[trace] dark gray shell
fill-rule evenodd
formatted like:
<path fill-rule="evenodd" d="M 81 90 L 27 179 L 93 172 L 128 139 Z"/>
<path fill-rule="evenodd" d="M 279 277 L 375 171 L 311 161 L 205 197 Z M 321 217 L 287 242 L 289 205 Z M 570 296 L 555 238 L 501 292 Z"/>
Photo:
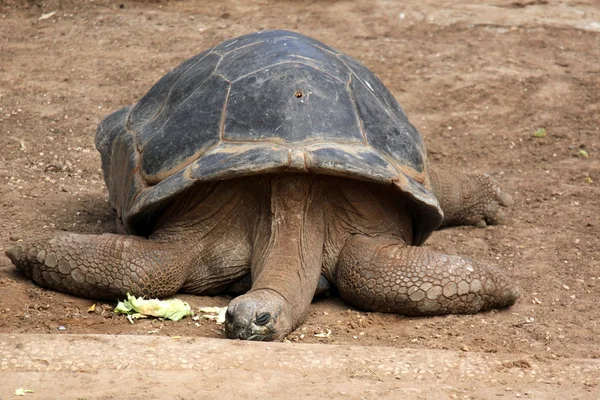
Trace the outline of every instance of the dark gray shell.
<path fill-rule="evenodd" d="M 343 176 L 397 186 L 414 205 L 415 242 L 420 245 L 441 222 L 443 215 L 436 199 L 431 192 L 426 167 L 426 151 L 420 134 L 409 121 L 395 99 L 378 78 L 359 62 L 322 43 L 297 33 L 285 31 L 265 31 L 234 38 L 187 60 L 161 78 L 139 102 L 109 115 L 99 125 L 95 145 L 101 154 L 102 165 L 112 204 L 129 232 L 137 234 L 149 234 L 160 209 L 174 197 L 196 183 L 265 173 L 299 172 Z"/>

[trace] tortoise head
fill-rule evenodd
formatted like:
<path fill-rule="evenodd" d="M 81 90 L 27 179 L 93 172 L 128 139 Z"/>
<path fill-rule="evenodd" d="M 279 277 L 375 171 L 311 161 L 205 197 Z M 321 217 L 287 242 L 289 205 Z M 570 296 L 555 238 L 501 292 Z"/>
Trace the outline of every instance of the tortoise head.
<path fill-rule="evenodd" d="M 266 290 L 256 290 L 236 298 L 231 301 L 226 312 L 225 325 L 226 335 L 230 338 L 235 339 L 265 341 L 276 341 L 281 340 L 294 329 L 293 318 L 291 305 L 280 295 L 274 291 Z"/>

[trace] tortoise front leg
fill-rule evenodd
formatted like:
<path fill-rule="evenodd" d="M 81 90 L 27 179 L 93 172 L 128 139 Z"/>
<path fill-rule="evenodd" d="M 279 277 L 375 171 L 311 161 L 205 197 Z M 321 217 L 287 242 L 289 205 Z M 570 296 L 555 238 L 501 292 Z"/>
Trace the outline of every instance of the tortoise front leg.
<path fill-rule="evenodd" d="M 450 225 L 473 225 L 484 228 L 487 224 L 497 224 L 503 219 L 504 214 L 500 206 L 507 207 L 513 204 L 511 196 L 504 192 L 497 181 L 485 174 L 469 174 L 452 171 L 440 171 L 430 170 L 429 173 L 434 193 L 444 213 L 442 227 Z"/>
<path fill-rule="evenodd" d="M 375 238 L 359 235 L 349 240 L 342 250 L 337 266 L 337 284 L 341 297 L 350 303 L 362 309 L 370 311 L 391 312 L 407 315 L 432 315 L 456 313 L 472 313 L 491 308 L 498 308 L 511 305 L 519 298 L 519 292 L 511 283 L 504 273 L 493 267 L 464 258 L 436 253 L 421 247 L 408 246 L 394 239 L 382 238 Z"/>
<path fill-rule="evenodd" d="M 138 237 L 112 234 L 96 235 L 86 235 L 67 233 L 60 233 L 50 240 L 19 244 L 7 250 L 6 254 L 20 271 L 40 286 L 79 296 L 90 298 L 109 299 L 122 298 L 128 292 L 135 296 L 162 297 L 174 294 L 182 287 L 189 273 L 189 257 L 185 257 L 183 252 L 173 248 L 176 244 L 154 241 Z"/>

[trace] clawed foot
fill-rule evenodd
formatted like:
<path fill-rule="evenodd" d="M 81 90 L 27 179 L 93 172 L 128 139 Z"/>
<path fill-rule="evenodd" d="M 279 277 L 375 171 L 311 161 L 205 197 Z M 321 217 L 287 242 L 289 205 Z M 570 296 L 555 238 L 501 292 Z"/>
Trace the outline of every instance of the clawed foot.
<path fill-rule="evenodd" d="M 444 213 L 444 220 L 441 226 L 456 225 L 470 225 L 481 227 L 500 223 L 505 215 L 501 207 L 509 207 L 514 203 L 511 196 L 504 192 L 497 181 L 486 174 L 469 174 L 444 171 L 430 171 L 431 182 L 436 196 Z"/>
<path fill-rule="evenodd" d="M 58 267 L 58 261 L 55 254 L 51 251 L 46 251 L 51 248 L 53 242 L 50 237 L 44 237 L 34 242 L 30 241 L 26 242 L 21 242 L 6 250 L 5 254 L 17 269 L 28 278 L 34 280 L 42 286 L 46 286 L 42 274 L 42 270 L 48 265 L 54 267 Z"/>
<path fill-rule="evenodd" d="M 465 224 L 481 227 L 498 224 L 504 220 L 505 214 L 501 207 L 510 207 L 514 202 L 511 196 L 504 192 L 498 182 L 486 174 L 481 175 L 470 175 L 466 180 L 472 182 L 464 182 L 463 186 L 467 186 L 466 190 L 474 192 L 470 195 L 475 199 L 475 203 L 465 211 L 471 214 L 467 219 Z"/>

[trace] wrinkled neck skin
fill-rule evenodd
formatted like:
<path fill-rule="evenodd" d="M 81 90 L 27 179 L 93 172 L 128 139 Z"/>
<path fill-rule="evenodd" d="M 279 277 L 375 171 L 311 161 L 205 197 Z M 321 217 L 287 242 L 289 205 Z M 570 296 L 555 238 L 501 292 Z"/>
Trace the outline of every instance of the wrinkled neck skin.
<path fill-rule="evenodd" d="M 270 188 L 270 199 L 264 202 L 267 209 L 262 212 L 254 242 L 254 252 L 252 262 L 252 291 L 270 291 L 284 299 L 284 307 L 290 308 L 289 321 L 281 321 L 293 329 L 304 321 L 311 301 L 313 297 L 321 270 L 325 237 L 325 200 L 323 186 L 309 175 L 281 175 L 272 178 Z"/>
<path fill-rule="evenodd" d="M 174 241 L 185 240 L 193 245 L 192 251 L 196 253 L 197 266 L 182 290 L 200 294 L 215 294 L 215 288 L 223 289 L 251 271 L 252 287 L 249 292 L 232 300 L 228 309 L 226 331 L 230 338 L 276 340 L 284 337 L 304 322 L 320 276 L 324 275 L 333 286 L 336 281 L 336 266 L 342 247 L 354 234 L 365 234 L 370 236 L 389 235 L 407 243 L 413 241 L 410 216 L 403 206 L 400 196 L 391 188 L 343 178 L 291 173 L 243 178 L 216 183 L 180 198 L 179 210 L 188 209 L 179 219 L 165 219 L 153 237 Z M 195 201 L 199 201 L 195 207 L 188 206 Z"/>

